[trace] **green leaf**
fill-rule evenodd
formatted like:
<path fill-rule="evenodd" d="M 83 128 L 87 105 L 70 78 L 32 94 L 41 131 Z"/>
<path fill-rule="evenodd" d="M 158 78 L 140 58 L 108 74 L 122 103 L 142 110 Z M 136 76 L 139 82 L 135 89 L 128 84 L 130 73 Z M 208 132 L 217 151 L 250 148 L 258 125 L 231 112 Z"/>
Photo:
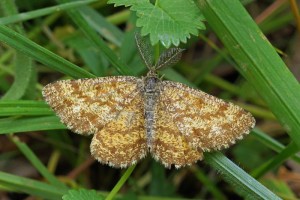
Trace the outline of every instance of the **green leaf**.
<path fill-rule="evenodd" d="M 93 190 L 80 189 L 78 190 L 69 190 L 67 194 L 66 194 L 61 198 L 64 200 L 96 200 L 100 200 L 104 199 L 104 197 L 96 192 L 97 191 Z"/>
<path fill-rule="evenodd" d="M 151 4 L 148 0 L 111 0 L 107 3 L 113 3 L 117 6 L 131 6 L 131 10 L 136 12 L 138 18 L 136 24 L 137 27 L 141 27 L 141 35 L 144 36 L 149 34 L 152 45 L 154 45 L 160 41 L 166 48 L 170 47 L 172 44 L 178 46 L 180 42 L 186 43 L 188 37 L 189 39 L 191 34 L 198 35 L 199 29 L 205 29 L 205 25 L 203 23 L 204 18 L 194 2 L 195 1 L 189 0 L 170 0 L 156 1 L 155 5 Z"/>

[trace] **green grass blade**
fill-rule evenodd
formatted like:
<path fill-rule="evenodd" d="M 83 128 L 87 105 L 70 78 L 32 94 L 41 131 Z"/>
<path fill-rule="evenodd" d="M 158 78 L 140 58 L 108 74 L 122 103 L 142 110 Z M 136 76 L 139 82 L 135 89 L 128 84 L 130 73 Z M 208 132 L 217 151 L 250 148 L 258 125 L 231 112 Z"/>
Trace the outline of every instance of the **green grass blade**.
<path fill-rule="evenodd" d="M 295 143 L 300 147 L 300 108 L 299 104 L 300 94 L 300 85 L 276 52 L 272 45 L 270 44 L 249 15 L 239 1 L 235 0 L 229 2 L 225 0 L 199 0 L 199 6 L 206 18 L 208 22 L 238 64 L 238 70 L 251 84 L 264 99 L 272 111 L 284 126 Z"/>
<path fill-rule="evenodd" d="M 15 50 L 15 59 L 13 64 L 14 66 L 14 81 L 12 85 L 9 89 L 3 96 L 1 99 L 11 99 L 11 100 L 15 99 L 19 99 L 24 96 L 26 92 L 32 78 L 32 69 L 33 71 L 32 64 L 32 60 L 21 52 L 17 50 L 16 52 Z M 17 8 L 14 1 L 11 1 L 5 0 L 0 2 L 0 8 L 3 12 L 4 10 L 5 15 L 13 15 L 17 13 Z M 12 26 L 15 30 L 21 34 L 25 35 L 25 32 L 20 24 L 19 24 Z"/>
<path fill-rule="evenodd" d="M 228 199 L 226 197 L 214 182 L 209 178 L 205 172 L 198 168 L 193 168 L 190 170 L 192 170 L 198 180 L 203 183 L 204 186 L 205 184 L 205 188 L 210 192 L 213 197 L 213 199 L 224 200 Z"/>
<path fill-rule="evenodd" d="M 56 6 L 49 7 L 36 10 L 24 13 L 17 14 L 15 15 L 11 15 L 6 17 L 0 18 L 0 24 L 2 25 L 6 25 L 11 23 L 15 23 L 32 19 L 46 15 L 51 14 L 51 13 L 60 11 L 77 7 L 91 3 L 96 1 L 98 0 L 86 0 L 84 1 L 71 2 L 69 3 L 63 4 Z"/>
<path fill-rule="evenodd" d="M 48 115 L 54 115 L 54 113 L 44 101 L 40 101 L 22 100 L 14 100 L 16 101 L 8 100 L 7 101 L 1 100 L 0 103 L 0 116 L 20 116 L 20 115 L 24 116 L 29 116 Z"/>
<path fill-rule="evenodd" d="M 258 140 L 266 146 L 275 151 L 275 152 L 279 152 L 283 151 L 286 147 L 282 144 L 276 140 L 272 138 L 258 129 L 256 129 L 256 128 L 252 130 L 251 134 Z M 293 155 L 291 158 L 297 162 L 300 163 L 300 155 Z"/>
<path fill-rule="evenodd" d="M 233 186 L 238 187 L 236 191 L 240 193 L 244 198 L 255 199 L 270 199 L 275 200 L 280 198 L 273 193 L 260 183 L 240 168 L 231 161 L 229 159 L 219 152 L 214 152 L 205 155 L 205 162 L 209 164 L 210 166 L 214 168 L 224 176 L 225 180 Z"/>
<path fill-rule="evenodd" d="M 42 117 L 22 118 L 8 118 L 0 119 L 0 125 L 1 129 L 0 130 L 0 134 L 14 133 L 21 132 L 37 131 L 48 130 L 66 129 L 66 126 L 61 123 L 60 122 L 58 117 L 56 116 L 48 116 L 46 117 Z"/>
<path fill-rule="evenodd" d="M 114 198 L 118 192 L 124 184 L 126 181 L 130 176 L 136 166 L 137 165 L 132 165 L 134 166 L 129 167 L 125 172 L 121 178 L 117 183 L 113 189 L 111 191 L 106 198 L 106 200 L 110 200 L 114 199 Z"/>
<path fill-rule="evenodd" d="M 119 28 L 112 24 L 108 22 L 106 18 L 105 18 L 99 13 L 95 10 L 89 7 L 86 6 L 81 8 L 81 12 L 89 25 L 92 26 L 95 31 L 96 31 L 103 37 L 107 40 L 119 47 L 121 46 L 123 38 L 124 38 L 124 34 Z"/>
<path fill-rule="evenodd" d="M 42 47 L 33 42 L 27 38 L 19 34 L 3 25 L 0 25 L 0 41 L 22 52 L 26 55 L 46 65 L 50 68 L 54 70 L 59 71 L 67 75 L 71 76 L 75 78 L 81 78 L 85 77 L 90 78 L 96 77 L 95 76 L 81 68 L 69 62 L 61 57 Z"/>
<path fill-rule="evenodd" d="M 278 154 L 272 158 L 260 167 L 256 168 L 251 174 L 256 178 L 260 178 L 261 177 L 266 173 L 277 167 L 296 153 L 298 152 L 298 147 L 292 142 Z"/>
<path fill-rule="evenodd" d="M 26 193 L 31 195 L 53 200 L 61 199 L 62 195 L 66 193 L 68 192 L 64 188 L 58 187 L 53 186 L 42 182 L 41 181 L 37 181 L 27 178 L 25 178 L 18 176 L 10 174 L 4 172 L 0 172 L 0 185 L 7 188 L 9 190 L 17 191 Z"/>
<path fill-rule="evenodd" d="M 70 15 L 70 17 L 77 25 L 83 32 L 92 42 L 97 48 L 101 49 L 106 57 L 109 61 L 121 74 L 125 74 L 128 75 L 133 74 L 129 69 L 127 65 L 120 60 L 117 56 L 106 44 L 98 35 L 92 27 L 92 26 L 88 24 L 88 19 L 89 15 L 85 13 L 86 11 L 79 9 L 76 10 L 74 9 L 66 12 Z M 69 0 L 58 0 L 58 2 L 64 3 L 69 2 L 71 1 Z"/>
<path fill-rule="evenodd" d="M 19 149 L 26 157 L 31 163 L 45 179 L 49 181 L 49 183 L 56 187 L 61 188 L 67 190 L 68 188 L 53 175 L 51 174 L 43 164 L 29 147 L 24 143 L 20 141 L 18 137 L 14 136 L 11 137 L 12 140 L 16 145 Z"/>
<path fill-rule="evenodd" d="M 25 55 L 20 52 L 17 52 L 15 58 L 16 56 L 15 65 L 15 72 L 14 81 L 11 87 L 10 88 L 1 99 L 2 100 L 6 100 L 13 99 L 11 100 L 20 99 L 24 95 L 27 89 L 27 88 L 31 86 L 29 85 L 32 73 L 32 61 L 29 57 Z"/>

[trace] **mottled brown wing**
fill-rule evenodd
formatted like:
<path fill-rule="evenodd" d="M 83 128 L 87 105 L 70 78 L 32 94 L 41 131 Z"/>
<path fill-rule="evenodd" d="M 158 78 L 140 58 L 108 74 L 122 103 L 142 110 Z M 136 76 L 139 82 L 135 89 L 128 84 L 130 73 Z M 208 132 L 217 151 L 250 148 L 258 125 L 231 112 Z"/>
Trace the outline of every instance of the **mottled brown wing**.
<path fill-rule="evenodd" d="M 160 83 L 160 101 L 164 103 L 166 112 L 171 116 L 173 124 L 174 122 L 178 129 L 192 147 L 204 151 L 217 150 L 228 147 L 229 145 L 234 144 L 237 139 L 241 139 L 246 134 L 248 134 L 255 124 L 255 120 L 252 115 L 241 108 L 231 103 L 227 103 L 222 100 L 198 90 L 193 89 L 183 84 L 169 81 L 164 81 Z"/>
<path fill-rule="evenodd" d="M 159 100 L 155 109 L 155 116 L 156 116 L 154 132 L 152 140 L 152 146 L 150 150 L 154 158 L 162 163 L 165 167 L 170 168 L 173 164 L 177 168 L 183 167 L 183 166 L 192 164 L 203 158 L 203 153 L 192 148 L 189 144 L 172 119 L 169 112 L 166 112 L 165 104 Z"/>
<path fill-rule="evenodd" d="M 91 145 L 91 152 L 94 157 L 100 162 L 109 165 L 113 167 L 122 168 L 127 167 L 136 163 L 137 161 L 146 156 L 148 150 L 146 142 L 147 141 L 146 136 L 144 125 L 144 111 L 142 95 L 136 95 L 131 102 L 131 103 L 124 107 L 123 109 L 115 119 L 104 126 L 102 130 L 94 134 Z"/>
<path fill-rule="evenodd" d="M 137 93 L 137 83 L 139 79 L 134 77 L 124 76 L 120 77 L 116 76 L 117 77 L 109 77 L 90 79 L 68 80 L 64 80 L 49 84 L 43 88 L 43 95 L 46 101 L 59 117 L 63 123 L 67 125 L 68 128 L 77 133 L 86 135 L 95 133 L 102 129 L 104 125 L 116 118 L 118 114 L 132 99 Z"/>

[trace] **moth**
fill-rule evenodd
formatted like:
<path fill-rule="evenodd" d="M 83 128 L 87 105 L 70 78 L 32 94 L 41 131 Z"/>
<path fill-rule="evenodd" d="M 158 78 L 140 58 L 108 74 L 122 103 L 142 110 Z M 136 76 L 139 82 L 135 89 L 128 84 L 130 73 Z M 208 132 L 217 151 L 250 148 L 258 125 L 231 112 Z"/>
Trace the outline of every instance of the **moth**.
<path fill-rule="evenodd" d="M 251 114 L 240 107 L 222 100 L 196 89 L 191 88 L 181 83 L 163 80 L 156 75 L 158 70 L 175 63 L 180 59 L 182 50 L 178 48 L 167 49 L 160 57 L 157 63 L 153 65 L 153 56 L 150 45 L 138 33 L 136 36 L 137 46 L 142 59 L 149 70 L 145 77 L 121 76 L 102 77 L 91 79 L 67 80 L 59 81 L 46 85 L 42 92 L 46 101 L 66 126 L 74 132 L 83 135 L 93 135 L 90 147 L 92 156 L 100 162 L 116 168 L 124 168 L 136 163 L 150 153 L 154 159 L 160 162 L 167 168 L 174 166 L 178 168 L 191 164 L 203 159 L 203 152 L 218 150 L 229 147 L 246 134 L 255 126 L 255 120 Z"/>

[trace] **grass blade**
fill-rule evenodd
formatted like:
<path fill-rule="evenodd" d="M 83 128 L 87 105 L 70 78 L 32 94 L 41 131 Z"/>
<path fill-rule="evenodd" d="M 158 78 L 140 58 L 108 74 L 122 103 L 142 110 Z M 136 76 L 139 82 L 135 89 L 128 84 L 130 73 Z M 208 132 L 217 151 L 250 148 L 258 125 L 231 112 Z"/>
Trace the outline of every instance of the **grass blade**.
<path fill-rule="evenodd" d="M 26 157 L 31 163 L 45 179 L 49 181 L 52 185 L 57 187 L 60 188 L 65 189 L 67 190 L 68 188 L 53 175 L 51 174 L 43 164 L 29 147 L 24 143 L 20 141 L 18 137 L 14 136 L 11 136 L 12 141 L 14 142 L 19 149 Z"/>
<path fill-rule="evenodd" d="M 81 68 L 69 62 L 61 57 L 42 47 L 33 42 L 27 38 L 19 34 L 3 25 L 0 25 L 0 41 L 16 49 L 21 51 L 28 56 L 46 65 L 50 68 L 75 78 L 81 78 L 85 77 L 90 78 L 96 77 L 95 76 Z"/>
<path fill-rule="evenodd" d="M 205 162 L 207 163 L 214 168 L 223 175 L 225 179 L 229 183 L 235 187 L 238 186 L 237 191 L 238 192 L 245 198 L 254 199 L 271 199 L 275 200 L 280 198 L 273 193 L 268 189 L 252 177 L 219 152 L 213 152 L 215 153 L 210 153 L 205 155 Z"/>
<path fill-rule="evenodd" d="M 14 67 L 14 81 L 12 85 L 9 89 L 3 96 L 1 99 L 10 99 L 12 100 L 19 99 L 24 96 L 30 84 L 30 82 L 33 78 L 33 71 L 32 60 L 21 52 L 17 50 L 16 52 L 15 50 L 15 59 L 13 63 Z M 0 9 L 3 11 L 4 15 L 13 15 L 17 13 L 17 8 L 14 1 L 9 1 L 5 0 L 0 2 Z M 17 24 L 12 26 L 16 31 L 25 36 L 25 32 L 23 28 L 20 24 Z"/>
<path fill-rule="evenodd" d="M 130 176 L 136 166 L 137 165 L 132 165 L 134 166 L 129 167 L 125 172 L 121 178 L 117 183 L 113 189 L 111 191 L 106 198 L 106 200 L 110 200 L 114 199 L 114 198 L 116 195 L 118 191 L 119 191 L 126 181 Z"/>
<path fill-rule="evenodd" d="M 44 183 L 40 181 L 36 181 L 31 179 L 18 176 L 10 174 L 4 172 L 0 172 L 0 185 L 4 187 L 8 190 L 10 190 L 22 192 L 47 199 L 56 200 L 61 198 L 63 194 L 67 193 L 68 192 L 64 188 L 52 186 L 48 184 Z"/>
<path fill-rule="evenodd" d="M 45 102 L 41 101 L 21 100 L 16 100 L 14 101 L 10 100 L 4 101 L 6 100 L 1 100 L 0 103 L 0 116 L 20 116 L 20 115 L 24 116 L 29 116 L 48 115 L 54 115 L 54 113 Z"/>
<path fill-rule="evenodd" d="M 42 130 L 49 130 L 66 129 L 65 125 L 62 124 L 57 116 L 49 116 L 45 117 L 41 117 L 23 118 L 8 118 L 0 119 L 0 125 L 1 129 L 0 130 L 0 134 L 14 133 L 21 132 L 37 131 Z"/>
<path fill-rule="evenodd" d="M 41 9 L 36 10 L 24 13 L 21 13 L 0 18 L 0 24 L 3 25 L 20 22 L 32 19 L 46 15 L 50 14 L 54 12 L 60 11 L 77 7 L 91 3 L 96 1 L 98 0 L 86 0 L 84 1 L 80 1 L 72 2 L 68 3 Z"/>
<path fill-rule="evenodd" d="M 256 140 L 257 139 L 266 146 L 275 151 L 276 152 L 282 152 L 286 147 L 282 144 L 269 136 L 258 129 L 254 128 L 256 129 L 253 129 L 251 134 L 255 136 Z M 296 155 L 298 154 L 294 155 L 291 158 L 297 162 L 300 163 L 300 155 Z"/>
<path fill-rule="evenodd" d="M 286 160 L 288 159 L 298 152 L 298 149 L 296 145 L 292 142 L 278 154 L 268 161 L 266 162 L 261 166 L 257 168 L 251 173 L 255 178 L 259 178 L 263 176 L 266 173 L 277 167 L 281 164 Z"/>
<path fill-rule="evenodd" d="M 15 67 L 15 74 L 14 81 L 11 87 L 10 88 L 1 99 L 2 100 L 6 100 L 13 99 L 11 100 L 20 99 L 24 95 L 28 87 L 30 87 L 30 80 L 32 77 L 32 61 L 29 57 L 25 55 L 20 52 L 17 52 L 15 58 L 16 56 Z"/>
<path fill-rule="evenodd" d="M 67 11 L 71 18 L 89 39 L 95 44 L 97 48 L 101 49 L 106 57 L 115 68 L 122 74 L 130 75 L 133 72 L 130 72 L 128 66 L 120 60 L 117 56 L 106 44 L 97 34 L 93 28 L 88 24 L 89 19 L 88 21 L 89 16 L 84 12 L 86 11 L 81 9 L 75 10 L 76 9 Z M 70 2 L 70 0 L 58 0 L 58 1 L 63 3 Z"/>

